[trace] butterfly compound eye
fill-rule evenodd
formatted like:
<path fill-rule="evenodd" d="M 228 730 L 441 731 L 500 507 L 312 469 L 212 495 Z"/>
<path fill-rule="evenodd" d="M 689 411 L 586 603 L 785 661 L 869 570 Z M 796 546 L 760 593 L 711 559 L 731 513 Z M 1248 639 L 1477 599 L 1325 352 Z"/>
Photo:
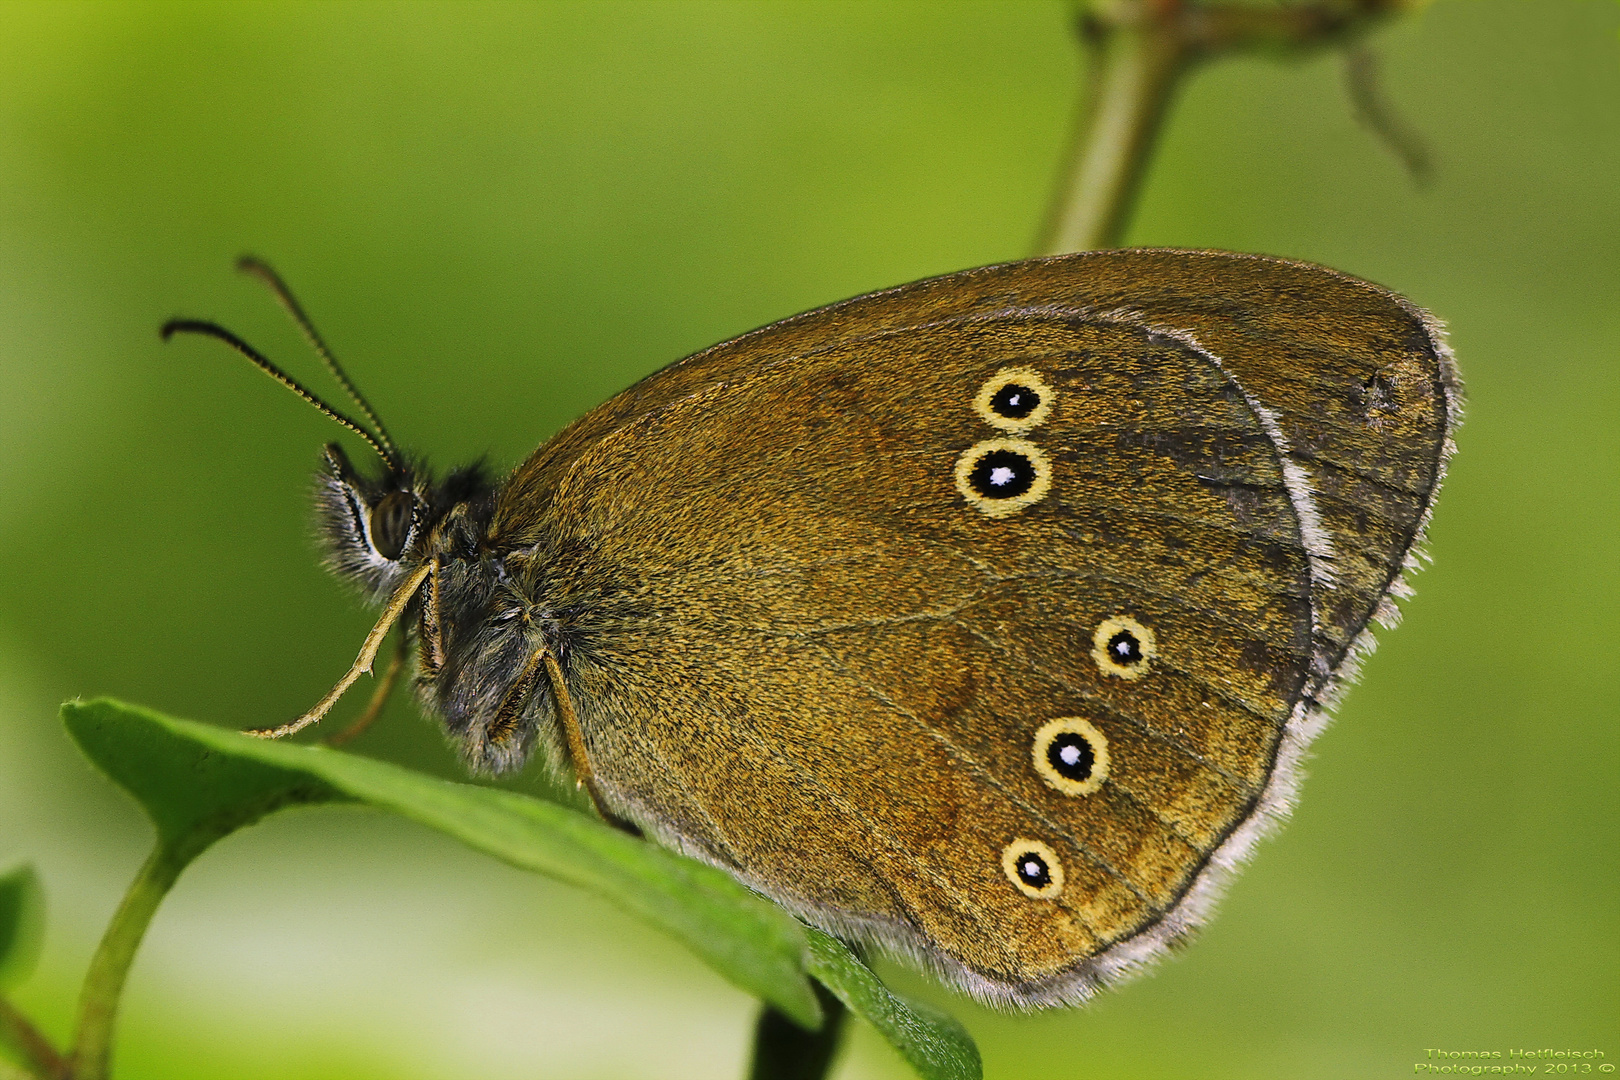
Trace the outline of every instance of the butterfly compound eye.
<path fill-rule="evenodd" d="M 373 546 L 379 555 L 390 561 L 397 560 L 402 553 L 409 538 L 413 516 L 414 498 L 409 492 L 395 491 L 385 497 L 372 509 L 370 519 L 370 533 Z"/>

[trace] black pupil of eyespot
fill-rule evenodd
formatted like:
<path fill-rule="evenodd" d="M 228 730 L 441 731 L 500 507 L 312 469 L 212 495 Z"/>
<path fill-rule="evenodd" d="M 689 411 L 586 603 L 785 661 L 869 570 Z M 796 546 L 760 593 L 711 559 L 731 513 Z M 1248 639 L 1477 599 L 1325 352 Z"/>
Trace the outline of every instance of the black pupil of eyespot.
<path fill-rule="evenodd" d="M 1110 655 L 1117 663 L 1124 665 L 1133 665 L 1138 663 L 1143 659 L 1138 640 L 1131 632 L 1122 630 L 1115 634 L 1109 641 L 1108 647 Z"/>
<path fill-rule="evenodd" d="M 1033 462 L 1022 453 L 1001 449 L 987 452 L 974 464 L 969 477 L 972 487 L 982 496 L 992 499 L 1005 499 L 1014 498 L 1027 492 L 1034 483 L 1036 472 Z"/>
<path fill-rule="evenodd" d="M 1032 852 L 1021 855 L 1018 860 L 1018 870 L 1020 878 L 1027 884 L 1033 887 L 1042 888 L 1050 884 L 1051 880 L 1049 869 L 1044 860 L 1038 855 Z"/>
<path fill-rule="evenodd" d="M 407 492 L 395 491 L 383 498 L 371 512 L 371 539 L 376 550 L 384 559 L 396 560 L 402 552 L 409 534 L 412 514 L 413 497 Z"/>
<path fill-rule="evenodd" d="M 1041 399 L 1039 393 L 1031 388 L 1020 384 L 1012 383 L 1001 388 L 992 396 L 991 407 L 998 415 L 1010 419 L 1021 419 L 1028 416 L 1039 406 Z"/>
<path fill-rule="evenodd" d="M 1095 764 L 1095 755 L 1089 741 L 1076 732 L 1064 732 L 1053 740 L 1047 751 L 1048 762 L 1059 775 L 1071 781 L 1082 782 L 1090 778 Z"/>

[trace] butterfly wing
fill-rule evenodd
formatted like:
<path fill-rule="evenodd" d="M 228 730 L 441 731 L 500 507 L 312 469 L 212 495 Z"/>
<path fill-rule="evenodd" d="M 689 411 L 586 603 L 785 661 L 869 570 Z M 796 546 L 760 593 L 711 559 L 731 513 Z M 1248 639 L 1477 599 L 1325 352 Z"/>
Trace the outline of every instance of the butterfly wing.
<path fill-rule="evenodd" d="M 912 951 L 981 998 L 1025 1005 L 1077 999 L 1190 927 L 1260 822 L 1283 805 L 1313 707 L 1405 563 L 1438 480 L 1449 413 L 1447 363 L 1426 322 L 1386 292 L 1314 267 L 1211 253 L 1127 252 L 1064 257 L 974 271 L 878 293 L 768 327 L 667 368 L 582 419 L 516 472 L 498 501 L 491 539 L 536 550 L 550 608 L 565 613 L 566 669 L 592 763 L 611 803 L 664 840 L 718 864 L 821 925 Z M 1310 320 L 1274 315 L 1279 298 L 1318 296 Z M 1331 468 L 1377 488 L 1378 498 L 1321 480 Z M 1365 392 L 1385 371 L 1395 394 Z M 1131 281 L 1184 281 L 1181 292 Z"/>
<path fill-rule="evenodd" d="M 1415 566 L 1419 543 L 1451 451 L 1451 433 L 1461 418 L 1461 386 L 1440 326 L 1426 313 L 1384 289 L 1319 266 L 1230 253 L 1144 250 L 1085 254 L 1085 302 L 1095 310 L 1119 312 L 1184 333 L 1217 358 L 1265 414 L 1285 463 L 1312 495 L 1306 523 L 1319 558 L 1315 592 L 1317 652 L 1312 693 L 1327 694 L 1371 619 L 1398 617 L 1388 596 L 1405 596 L 1401 575 Z"/>

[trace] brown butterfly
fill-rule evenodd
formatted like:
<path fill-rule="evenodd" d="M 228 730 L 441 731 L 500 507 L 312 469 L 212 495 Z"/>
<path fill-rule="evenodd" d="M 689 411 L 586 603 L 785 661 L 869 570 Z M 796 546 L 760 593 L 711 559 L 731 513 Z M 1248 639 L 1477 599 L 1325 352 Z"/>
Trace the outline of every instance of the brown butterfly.
<path fill-rule="evenodd" d="M 371 424 L 344 417 L 218 325 L 178 319 L 164 329 L 218 336 L 367 441 L 383 463 L 370 475 L 329 445 L 318 502 L 329 563 L 385 609 L 353 668 L 317 708 L 273 735 L 314 723 L 371 664 L 396 620 L 416 645 L 419 689 L 475 771 L 516 770 L 541 742 L 551 763 L 567 762 L 602 814 L 711 863 L 829 931 L 912 955 L 982 1000 L 1028 1007 L 1075 1001 L 1153 956 L 1204 918 L 1222 882 L 1293 800 L 1299 761 L 1337 687 L 1371 645 L 1370 624 L 1392 622 L 1443 472 L 1461 405 L 1457 376 L 1436 321 L 1391 292 L 1315 265 L 1208 251 L 1117 250 L 969 270 L 852 299 L 762 328 L 666 367 L 574 422 L 501 480 L 474 466 L 436 479 L 401 453 L 268 267 L 245 263 L 277 291 Z"/>

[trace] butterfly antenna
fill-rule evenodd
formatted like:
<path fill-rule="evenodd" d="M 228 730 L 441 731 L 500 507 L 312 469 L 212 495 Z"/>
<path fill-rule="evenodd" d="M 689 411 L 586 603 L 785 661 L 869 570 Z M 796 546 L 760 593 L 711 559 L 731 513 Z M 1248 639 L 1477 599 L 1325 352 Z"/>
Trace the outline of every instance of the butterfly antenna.
<path fill-rule="evenodd" d="M 163 325 L 160 331 L 161 338 L 166 341 L 179 332 L 214 338 L 223 342 L 244 356 L 257 367 L 328 417 L 363 438 L 390 467 L 397 470 L 400 466 L 398 459 L 386 437 L 379 438 L 355 420 L 339 412 L 279 368 L 251 346 L 228 330 L 212 322 L 186 319 L 172 319 Z"/>
<path fill-rule="evenodd" d="M 387 451 L 384 458 L 392 464 L 398 461 L 397 450 L 382 421 L 338 362 L 289 288 L 271 266 L 254 256 L 243 256 L 238 259 L 237 269 L 254 277 L 266 285 L 299 328 L 311 346 L 321 358 L 331 373 L 369 421 L 376 432 L 378 440 Z"/>

